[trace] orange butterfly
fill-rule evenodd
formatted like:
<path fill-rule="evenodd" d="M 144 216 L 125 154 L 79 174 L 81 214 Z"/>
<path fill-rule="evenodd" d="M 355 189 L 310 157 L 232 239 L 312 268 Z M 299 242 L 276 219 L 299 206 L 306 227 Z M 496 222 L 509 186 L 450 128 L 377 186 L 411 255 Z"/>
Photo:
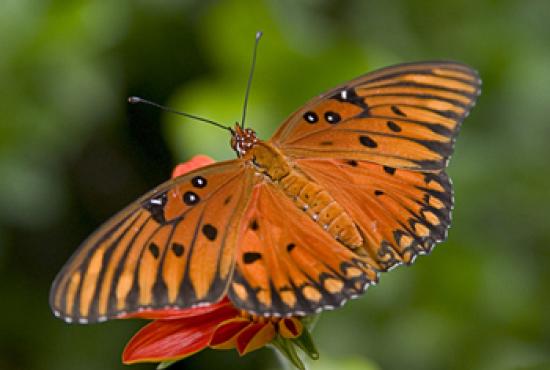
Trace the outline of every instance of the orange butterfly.
<path fill-rule="evenodd" d="M 481 82 L 477 73 L 466 65 L 452 62 L 422 62 L 393 66 L 367 74 L 320 95 L 292 114 L 269 141 L 257 139 L 253 130 L 236 125 L 232 133 L 232 147 L 239 158 L 204 167 L 162 184 L 121 211 L 89 237 L 66 264 L 53 283 L 49 302 L 55 314 L 68 322 L 98 322 L 143 310 L 188 307 L 210 304 L 227 295 L 236 307 L 257 314 L 268 316 L 299 316 L 337 307 L 363 293 L 369 285 L 377 282 L 378 274 L 402 263 L 411 264 L 417 255 L 429 252 L 435 244 L 446 238 L 453 198 L 450 180 L 444 171 L 461 123 L 468 114 L 480 92 Z"/>

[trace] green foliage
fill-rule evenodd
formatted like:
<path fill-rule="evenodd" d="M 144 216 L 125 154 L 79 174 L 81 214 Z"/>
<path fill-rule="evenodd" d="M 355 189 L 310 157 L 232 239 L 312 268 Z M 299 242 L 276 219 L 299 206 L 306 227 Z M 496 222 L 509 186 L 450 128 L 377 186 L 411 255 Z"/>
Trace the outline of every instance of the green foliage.
<path fill-rule="evenodd" d="M 550 294 L 549 170 L 550 64 L 550 3 L 540 0 L 439 2 L 432 0 L 394 1 L 350 0 L 266 1 L 240 0 L 206 1 L 195 0 L 131 1 L 73 0 L 3 0 L 0 5 L 0 283 L 4 321 L 0 335 L 0 369 L 118 369 L 123 345 L 142 322 L 114 322 L 90 327 L 68 326 L 54 319 L 47 306 L 49 283 L 72 251 L 101 222 L 137 196 L 169 177 L 171 166 L 200 152 L 221 159 L 233 158 L 226 132 L 143 106 L 127 107 L 126 96 L 138 95 L 231 125 L 239 120 L 255 31 L 264 30 L 249 106 L 248 123 L 265 139 L 291 112 L 316 94 L 375 68 L 406 61 L 433 59 L 455 59 L 477 67 L 484 81 L 482 96 L 464 125 L 449 170 L 455 186 L 456 208 L 448 241 L 410 268 L 403 267 L 382 276 L 380 284 L 339 310 L 323 314 L 313 335 L 321 357 L 310 365 L 311 369 L 543 369 L 550 361 Z M 240 358 L 231 352 L 206 351 L 170 368 L 177 369 L 277 369 L 277 361 L 271 350 L 262 350 Z M 154 365 L 135 365 L 134 369 L 153 369 Z"/>

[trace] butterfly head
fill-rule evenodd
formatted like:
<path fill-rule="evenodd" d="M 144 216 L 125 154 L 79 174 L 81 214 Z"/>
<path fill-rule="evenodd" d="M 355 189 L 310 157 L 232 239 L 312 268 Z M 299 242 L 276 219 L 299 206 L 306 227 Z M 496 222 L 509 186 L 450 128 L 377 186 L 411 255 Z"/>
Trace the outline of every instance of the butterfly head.
<path fill-rule="evenodd" d="M 256 135 L 255 131 L 249 128 L 243 128 L 237 123 L 234 130 L 232 130 L 231 145 L 232 149 L 236 152 L 239 157 L 241 157 L 245 155 L 247 151 L 253 148 L 259 140 Z"/>

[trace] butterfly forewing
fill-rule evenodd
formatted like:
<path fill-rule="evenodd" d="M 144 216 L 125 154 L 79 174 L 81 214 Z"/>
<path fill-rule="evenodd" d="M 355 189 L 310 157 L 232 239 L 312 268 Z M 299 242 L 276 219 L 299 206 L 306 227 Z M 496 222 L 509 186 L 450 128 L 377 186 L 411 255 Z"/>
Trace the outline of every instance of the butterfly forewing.
<path fill-rule="evenodd" d="M 233 269 L 237 225 L 250 193 L 252 171 L 245 169 L 243 161 L 235 160 L 212 165 L 167 182 L 138 200 L 116 215 L 85 241 L 58 275 L 51 289 L 50 303 L 56 315 L 69 322 L 76 321 L 82 323 L 100 321 L 138 311 L 171 307 L 181 308 L 219 300 L 224 294 Z"/>
<path fill-rule="evenodd" d="M 288 118 L 271 140 L 283 149 L 286 155 L 297 158 L 313 157 L 364 160 L 392 167 L 431 171 L 443 169 L 452 153 L 454 140 L 460 125 L 469 112 L 479 94 L 481 82 L 476 72 L 467 66 L 452 62 L 424 62 L 400 65 L 382 69 L 355 79 L 312 100 Z"/>

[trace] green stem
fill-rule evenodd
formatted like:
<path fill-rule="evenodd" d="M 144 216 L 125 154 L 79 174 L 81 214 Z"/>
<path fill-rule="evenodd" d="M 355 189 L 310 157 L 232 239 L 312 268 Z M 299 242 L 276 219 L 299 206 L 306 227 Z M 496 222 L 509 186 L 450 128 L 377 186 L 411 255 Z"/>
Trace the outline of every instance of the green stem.
<path fill-rule="evenodd" d="M 292 342 L 283 339 L 277 336 L 271 343 L 276 351 L 282 366 L 287 370 L 307 370 L 307 368 L 303 361 L 298 354 L 295 347 Z"/>

